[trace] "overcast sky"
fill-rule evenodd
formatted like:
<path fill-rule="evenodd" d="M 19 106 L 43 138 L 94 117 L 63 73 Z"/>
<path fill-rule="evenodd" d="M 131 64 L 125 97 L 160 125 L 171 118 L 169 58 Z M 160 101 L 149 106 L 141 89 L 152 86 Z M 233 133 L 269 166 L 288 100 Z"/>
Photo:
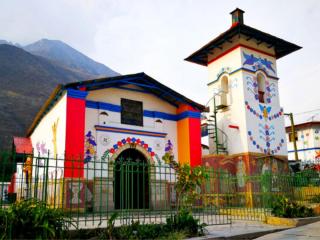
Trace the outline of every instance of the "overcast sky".
<path fill-rule="evenodd" d="M 209 98 L 206 87 L 207 79 L 207 68 L 182 60 L 231 26 L 231 17 L 228 13 L 237 7 L 245 11 L 244 20 L 246 24 L 294 43 L 304 48 L 279 60 L 277 64 L 280 93 L 280 102 L 286 112 L 299 113 L 320 108 L 320 0 L 270 0 L 266 1 L 232 0 L 144 0 L 61 0 L 47 1 L 0 0 L 0 38 L 25 45 L 43 38 L 62 40 L 88 56 L 123 74 L 129 74 L 143 71 L 152 77 L 198 102 L 205 104 Z M 320 111 L 309 114 L 296 115 L 296 121 L 306 120 L 314 114 L 320 113 Z"/>

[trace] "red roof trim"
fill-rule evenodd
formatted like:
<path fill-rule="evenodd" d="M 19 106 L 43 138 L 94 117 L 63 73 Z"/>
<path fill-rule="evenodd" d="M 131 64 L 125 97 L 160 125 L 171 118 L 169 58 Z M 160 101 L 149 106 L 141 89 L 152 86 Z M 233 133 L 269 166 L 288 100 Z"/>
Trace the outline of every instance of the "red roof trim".
<path fill-rule="evenodd" d="M 307 122 L 299 124 L 296 124 L 295 127 L 296 131 L 298 129 L 306 128 L 309 128 L 313 126 L 320 126 L 320 121 L 315 121 L 311 122 Z M 291 126 L 287 126 L 286 128 L 286 132 L 291 132 Z"/>

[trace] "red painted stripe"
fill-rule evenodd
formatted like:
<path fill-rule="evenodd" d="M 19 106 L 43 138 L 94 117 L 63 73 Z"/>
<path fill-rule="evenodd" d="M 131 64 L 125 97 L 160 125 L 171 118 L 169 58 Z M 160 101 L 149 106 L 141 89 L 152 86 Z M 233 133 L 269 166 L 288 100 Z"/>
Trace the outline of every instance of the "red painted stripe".
<path fill-rule="evenodd" d="M 85 122 L 85 99 L 81 99 L 77 98 L 67 97 L 66 135 L 66 139 L 65 154 L 66 155 L 64 167 L 64 176 L 70 178 L 78 178 L 84 176 L 84 163 L 83 159 L 84 151 Z"/>
<path fill-rule="evenodd" d="M 200 166 L 202 162 L 201 143 L 201 124 L 200 119 L 190 118 L 189 119 L 189 134 L 190 154 L 190 165 L 193 166 Z"/>
<path fill-rule="evenodd" d="M 16 177 L 16 173 L 17 175 L 16 171 L 11 177 L 11 181 L 8 187 L 8 193 L 14 193 L 15 191 Z"/>
<path fill-rule="evenodd" d="M 211 60 L 207 63 L 207 66 L 213 62 L 219 59 L 227 54 L 240 47 L 243 47 L 248 49 L 259 53 L 264 54 L 271 57 L 275 57 L 275 55 L 271 54 L 255 48 L 242 44 L 238 44 L 228 50 L 219 55 Z"/>
<path fill-rule="evenodd" d="M 198 112 L 200 111 L 196 109 L 189 105 L 185 104 L 180 104 L 178 109 L 177 110 L 177 114 L 178 114 L 189 111 Z"/>
<path fill-rule="evenodd" d="M 227 126 L 230 128 L 239 129 L 239 126 L 231 125 Z"/>

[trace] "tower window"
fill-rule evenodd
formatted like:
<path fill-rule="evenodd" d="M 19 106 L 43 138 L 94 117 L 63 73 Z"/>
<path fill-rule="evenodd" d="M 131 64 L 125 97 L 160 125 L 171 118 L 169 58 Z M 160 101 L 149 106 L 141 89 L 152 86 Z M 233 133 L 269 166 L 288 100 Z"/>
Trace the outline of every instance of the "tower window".
<path fill-rule="evenodd" d="M 222 89 L 221 97 L 221 105 L 227 106 L 228 104 L 228 95 L 229 91 L 228 86 L 229 86 L 228 81 L 228 77 L 226 76 L 224 76 L 221 81 L 221 91 Z"/>
<path fill-rule="evenodd" d="M 264 77 L 260 72 L 257 76 L 258 92 L 259 102 L 261 103 L 265 103 L 265 79 Z"/>

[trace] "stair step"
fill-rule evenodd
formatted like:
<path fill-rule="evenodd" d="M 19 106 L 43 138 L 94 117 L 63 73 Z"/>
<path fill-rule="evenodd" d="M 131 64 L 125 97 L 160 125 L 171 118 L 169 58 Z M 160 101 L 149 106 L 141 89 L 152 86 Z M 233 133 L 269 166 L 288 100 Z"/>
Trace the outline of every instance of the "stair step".
<path fill-rule="evenodd" d="M 223 109 L 229 106 L 222 104 L 215 107 L 217 108 L 215 109 L 219 110 Z"/>

